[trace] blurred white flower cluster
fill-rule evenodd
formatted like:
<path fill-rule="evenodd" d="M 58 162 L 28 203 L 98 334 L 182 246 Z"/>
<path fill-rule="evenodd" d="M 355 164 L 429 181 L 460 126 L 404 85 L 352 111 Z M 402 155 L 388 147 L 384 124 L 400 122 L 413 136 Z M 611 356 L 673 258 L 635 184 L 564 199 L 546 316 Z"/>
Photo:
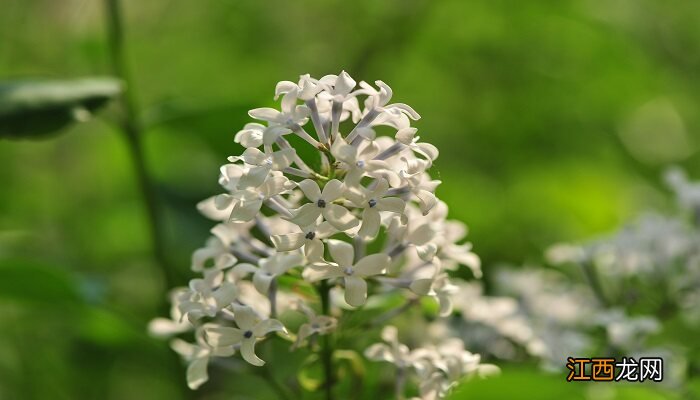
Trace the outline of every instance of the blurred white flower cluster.
<path fill-rule="evenodd" d="M 464 344 L 461 340 L 454 338 L 445 340 L 437 346 L 426 346 L 411 350 L 406 345 L 399 342 L 397 327 L 387 325 L 382 332 L 382 338 L 384 342 L 375 344 L 366 349 L 365 355 L 369 360 L 389 362 L 397 368 L 398 377 L 396 386 L 397 398 L 403 398 L 403 387 L 409 373 L 413 372 L 420 381 L 419 388 L 420 397 L 415 399 L 439 399 L 444 397 L 456 384 L 463 377 L 469 378 L 473 376 L 485 377 L 499 372 L 498 368 L 493 365 L 480 363 L 481 357 L 464 349 Z"/>
<path fill-rule="evenodd" d="M 440 315 L 447 316 L 452 310 L 451 297 L 457 289 L 445 272 L 466 265 L 475 277 L 481 276 L 479 259 L 464 240 L 467 230 L 461 222 L 447 220 L 447 206 L 433 194 L 440 181 L 431 179 L 427 172 L 439 154 L 434 146 L 421 140 L 411 123 L 421 117 L 407 104 L 391 103 L 392 89 L 382 81 L 375 81 L 376 88 L 363 81 L 358 84 L 345 72 L 316 79 L 304 74 L 298 82 L 281 81 L 275 89 L 275 99 L 281 98 L 281 109 L 257 108 L 248 113 L 261 123 L 248 123 L 234 138 L 245 150 L 220 168 L 219 182 L 226 192 L 199 203 L 200 212 L 218 222 L 206 244 L 192 255 L 192 270 L 202 275 L 172 294 L 172 318 L 152 320 L 151 333 L 166 337 L 194 330 L 195 343 L 174 339 L 171 346 L 189 361 L 188 385 L 195 389 L 208 379 L 207 364 L 212 357 L 227 357 L 238 353 L 249 363 L 258 367 L 265 363 L 256 353 L 255 346 L 273 334 L 292 340 L 294 349 L 315 343 L 318 336 L 349 328 L 344 314 L 363 308 L 369 297 L 395 296 L 399 292 L 413 303 L 421 296 L 431 296 L 439 303 Z M 436 357 L 440 350 L 421 357 L 418 368 L 427 380 L 435 379 L 435 389 L 426 390 L 424 398 L 437 398 L 465 374 L 478 369 L 479 358 L 468 353 L 453 353 L 456 359 Z M 307 319 L 295 332 L 284 320 L 286 316 L 294 313 Z M 377 135 L 389 131 L 391 136 Z"/>
<path fill-rule="evenodd" d="M 546 257 L 557 269 L 537 267 L 508 268 L 495 272 L 488 297 L 479 282 L 461 283 L 453 300 L 455 309 L 461 317 L 436 332 L 441 335 L 447 330 L 462 332 L 464 342 L 472 350 L 501 359 L 516 359 L 538 358 L 546 370 L 560 371 L 568 356 L 603 353 L 614 355 L 639 357 L 650 356 L 664 356 L 667 370 L 665 383 L 672 386 L 683 381 L 688 370 L 685 343 L 674 343 L 665 327 L 670 322 L 674 331 L 682 327 L 692 330 L 700 326 L 700 190 L 700 183 L 689 181 L 684 172 L 674 167 L 666 175 L 666 182 L 674 193 L 681 212 L 670 215 L 647 213 L 611 234 L 583 244 L 558 244 L 548 249 Z"/>
<path fill-rule="evenodd" d="M 697 217 L 700 210 L 700 183 L 689 182 L 684 172 L 676 167 L 666 172 L 666 182 L 675 194 L 681 212 L 674 215 L 645 214 L 611 235 L 582 245 L 561 244 L 552 247 L 546 255 L 553 264 L 571 263 L 581 266 L 588 278 L 598 281 L 596 291 L 600 301 L 607 306 L 614 305 L 631 309 L 634 313 L 666 318 L 678 312 L 684 318 L 700 318 L 700 231 Z"/>

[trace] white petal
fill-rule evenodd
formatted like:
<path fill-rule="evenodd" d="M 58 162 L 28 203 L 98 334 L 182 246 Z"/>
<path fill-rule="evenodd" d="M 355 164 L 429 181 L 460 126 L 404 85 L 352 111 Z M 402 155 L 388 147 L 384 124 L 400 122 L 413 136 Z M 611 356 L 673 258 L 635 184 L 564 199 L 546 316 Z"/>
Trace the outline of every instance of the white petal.
<path fill-rule="evenodd" d="M 271 146 L 273 144 L 282 136 L 293 132 L 289 129 L 281 126 L 271 126 L 273 127 L 268 127 L 264 130 L 263 135 L 263 144 L 267 146 Z"/>
<path fill-rule="evenodd" d="M 354 269 L 357 274 L 363 276 L 369 276 L 381 274 L 386 268 L 389 265 L 390 259 L 388 255 L 383 253 L 369 255 L 361 259 L 355 264 Z"/>
<path fill-rule="evenodd" d="M 405 208 L 405 203 L 402 199 L 394 197 L 386 197 L 388 198 L 383 198 L 378 201 L 376 206 L 377 210 L 382 211 L 386 211 L 398 213 L 403 213 Z"/>
<path fill-rule="evenodd" d="M 415 245 L 422 245 L 434 239 L 436 234 L 436 232 L 427 222 L 419 227 L 409 234 L 408 241 Z"/>
<path fill-rule="evenodd" d="M 437 200 L 434 194 L 428 191 L 424 190 L 419 190 L 416 194 L 419 200 L 419 206 L 423 215 L 427 215 L 433 207 L 437 204 Z"/>
<path fill-rule="evenodd" d="M 414 120 L 418 120 L 421 118 L 419 114 L 411 107 L 406 104 L 402 103 L 395 103 L 390 105 L 387 109 L 397 109 L 408 116 L 409 117 Z"/>
<path fill-rule="evenodd" d="M 299 348 L 306 339 L 314 333 L 316 333 L 312 329 L 309 323 L 306 324 L 303 324 L 299 329 L 297 333 L 297 337 L 294 346 L 293 344 L 293 349 Z"/>
<path fill-rule="evenodd" d="M 352 245 L 348 243 L 338 240 L 329 240 L 327 241 L 330 254 L 335 262 L 341 267 L 351 267 L 354 262 L 354 250 Z"/>
<path fill-rule="evenodd" d="M 370 193 L 370 198 L 374 198 L 376 199 L 381 198 L 385 194 L 389 187 L 389 182 L 385 179 L 382 178 L 378 179 L 376 184 Z"/>
<path fill-rule="evenodd" d="M 350 305 L 354 307 L 358 307 L 363 305 L 366 301 L 367 297 L 367 285 L 364 279 L 356 276 L 347 276 L 344 278 L 345 286 L 345 301 Z"/>
<path fill-rule="evenodd" d="M 187 342 L 179 338 L 175 338 L 169 342 L 171 349 L 187 360 L 193 359 L 200 349 L 199 346 Z"/>
<path fill-rule="evenodd" d="M 218 255 L 215 261 L 215 268 L 218 269 L 225 269 L 234 265 L 237 261 L 236 257 L 229 253 Z"/>
<path fill-rule="evenodd" d="M 224 282 L 214 293 L 213 295 L 218 307 L 221 308 L 225 307 L 232 303 L 237 298 L 239 293 L 238 288 L 235 283 L 231 282 Z"/>
<path fill-rule="evenodd" d="M 334 90 L 335 93 L 344 96 L 350 93 L 356 85 L 356 81 L 351 78 L 349 74 L 344 71 L 342 71 L 335 81 Z"/>
<path fill-rule="evenodd" d="M 259 322 L 259 319 L 251 307 L 234 304 L 233 306 L 234 312 L 234 320 L 238 326 L 242 331 L 252 330 L 255 325 Z"/>
<path fill-rule="evenodd" d="M 448 316 L 452 313 L 453 305 L 451 298 L 445 295 L 442 295 L 438 296 L 439 306 L 440 304 L 439 315 L 442 317 Z"/>
<path fill-rule="evenodd" d="M 276 121 L 281 114 L 278 110 L 271 108 L 257 108 L 249 111 L 248 113 L 250 117 L 260 120 L 271 121 Z"/>
<path fill-rule="evenodd" d="M 315 262 L 320 261 L 323 257 L 324 252 L 324 248 L 323 244 L 321 240 L 310 240 L 306 241 L 304 249 L 305 255 L 309 262 Z"/>
<path fill-rule="evenodd" d="M 240 352 L 244 360 L 251 364 L 255 366 L 262 366 L 266 363 L 258 357 L 255 353 L 255 345 L 256 341 L 254 337 L 243 340 L 241 345 Z"/>
<path fill-rule="evenodd" d="M 357 232 L 359 237 L 365 240 L 370 240 L 375 238 L 379 232 L 381 219 L 379 212 L 375 209 L 371 208 L 366 208 L 363 212 L 361 229 Z"/>
<path fill-rule="evenodd" d="M 271 166 L 263 166 L 259 167 L 255 167 L 251 168 L 247 172 L 243 174 L 238 182 L 238 188 L 248 188 L 257 187 L 261 185 L 265 180 L 270 172 Z"/>
<path fill-rule="evenodd" d="M 433 281 L 433 279 L 417 279 L 410 284 L 409 289 L 413 292 L 421 296 L 426 295 L 430 292 Z"/>
<path fill-rule="evenodd" d="M 203 271 L 205 267 L 205 263 L 214 256 L 218 254 L 219 250 L 207 247 L 203 247 L 194 251 L 191 258 L 191 269 L 196 272 Z"/>
<path fill-rule="evenodd" d="M 271 176 L 257 189 L 258 193 L 266 198 L 270 198 L 271 197 L 285 192 L 294 187 L 293 183 L 289 181 L 289 179 L 284 176 Z"/>
<path fill-rule="evenodd" d="M 420 258 L 425 261 L 431 261 L 434 257 L 437 251 L 437 249 L 436 245 L 432 243 L 428 243 L 428 244 L 420 246 L 416 246 L 417 253 Z"/>
<path fill-rule="evenodd" d="M 367 197 L 363 186 L 357 185 L 359 186 L 348 187 L 345 193 L 345 197 L 354 207 L 361 208 L 367 207 L 368 205 L 366 202 L 368 198 Z"/>
<path fill-rule="evenodd" d="M 166 338 L 176 334 L 184 332 L 191 329 L 191 325 L 187 322 L 177 322 L 169 319 L 163 318 L 155 318 L 149 322 L 148 327 L 148 331 L 151 336 L 162 338 Z"/>
<path fill-rule="evenodd" d="M 317 183 L 309 178 L 298 183 L 299 187 L 307 198 L 313 202 L 315 202 L 321 198 L 321 191 Z"/>
<path fill-rule="evenodd" d="M 274 235 L 270 237 L 276 249 L 281 252 L 290 251 L 298 249 L 304 245 L 306 241 L 304 233 L 290 233 L 292 234 L 280 235 Z"/>
<path fill-rule="evenodd" d="M 225 210 L 229 208 L 236 199 L 232 196 L 229 194 L 221 194 L 214 197 L 214 203 L 215 207 L 219 210 Z"/>
<path fill-rule="evenodd" d="M 317 240 L 318 239 L 323 239 L 331 236 L 339 232 L 338 231 L 338 230 L 331 225 L 331 224 L 326 221 L 324 221 L 316 227 L 315 231 Z"/>
<path fill-rule="evenodd" d="M 204 357 L 195 359 L 190 363 L 187 369 L 187 384 L 190 389 L 195 390 L 203 384 L 208 381 L 207 364 L 208 366 L 208 357 Z"/>
<path fill-rule="evenodd" d="M 302 120 L 306 118 L 310 115 L 310 109 L 305 105 L 297 105 L 294 109 L 293 113 L 293 117 L 297 120 Z M 300 121 L 302 122 L 297 121 L 302 125 L 307 121 Z"/>
<path fill-rule="evenodd" d="M 242 341 L 244 332 L 240 329 L 229 327 L 210 327 L 205 329 L 206 342 L 213 347 L 220 347 L 236 345 Z"/>
<path fill-rule="evenodd" d="M 272 332 L 286 332 L 286 329 L 283 324 L 279 321 L 275 319 L 268 319 L 258 323 L 253 330 L 253 335 L 256 337 L 263 337 Z"/>
<path fill-rule="evenodd" d="M 265 153 L 256 148 L 247 148 L 243 153 L 241 157 L 247 164 L 258 165 L 262 165 L 268 157 Z"/>
<path fill-rule="evenodd" d="M 256 289 L 260 294 L 264 295 L 268 295 L 270 285 L 274 277 L 266 272 L 259 270 L 253 275 L 253 283 Z"/>
<path fill-rule="evenodd" d="M 293 217 L 288 220 L 300 226 L 308 226 L 314 224 L 320 215 L 323 210 L 313 203 L 307 203 L 297 209 L 292 211 Z"/>
<path fill-rule="evenodd" d="M 235 143 L 239 143 L 243 146 L 247 148 L 252 147 L 259 147 L 262 143 L 262 133 L 264 129 L 264 126 L 256 123 L 248 123 L 244 128 L 244 129 L 236 133 L 234 140 Z"/>
<path fill-rule="evenodd" d="M 342 182 L 336 179 L 334 179 L 327 182 L 320 197 L 328 203 L 329 203 L 341 197 L 345 189 L 345 188 Z"/>
<path fill-rule="evenodd" d="M 394 344 L 398 344 L 398 331 L 396 327 L 391 325 L 387 325 L 382 329 L 381 336 L 384 341 L 393 345 Z"/>
<path fill-rule="evenodd" d="M 380 106 L 385 106 L 392 97 L 393 93 L 392 89 L 387 85 L 387 84 L 380 80 L 375 81 L 375 83 L 379 88 L 380 86 L 379 96 L 379 100 Z"/>
<path fill-rule="evenodd" d="M 298 88 L 295 86 L 293 89 L 283 95 L 282 100 L 280 105 L 281 110 L 285 113 L 292 113 L 297 103 L 297 96 Z"/>
<path fill-rule="evenodd" d="M 364 353 L 365 357 L 370 360 L 375 361 L 383 361 L 392 362 L 394 359 L 391 349 L 385 344 L 381 343 L 377 343 L 367 348 Z"/>
<path fill-rule="evenodd" d="M 355 147 L 348 144 L 342 139 L 338 139 L 337 141 L 333 143 L 332 149 L 332 153 L 336 159 L 344 162 L 348 164 L 354 164 L 356 160 L 357 153 L 357 149 Z"/>
<path fill-rule="evenodd" d="M 213 196 L 202 201 L 198 203 L 196 207 L 199 212 L 206 217 L 213 220 L 220 221 L 226 220 L 230 214 L 230 209 L 220 210 L 215 204 L 215 200 L 217 196 Z"/>
<path fill-rule="evenodd" d="M 252 220 L 260 211 L 263 201 L 262 199 L 257 198 L 252 200 L 242 200 L 236 203 L 233 208 L 228 222 L 246 222 Z"/>
<path fill-rule="evenodd" d="M 234 275 L 237 277 L 242 279 L 251 273 L 255 273 L 258 269 L 255 265 L 247 263 L 241 263 L 237 265 L 232 269 Z"/>
<path fill-rule="evenodd" d="M 289 166 L 293 161 L 297 151 L 293 148 L 287 148 L 289 149 L 284 149 L 273 153 L 272 156 L 273 168 L 278 171 L 283 169 Z"/>
<path fill-rule="evenodd" d="M 346 231 L 358 225 L 359 221 L 345 207 L 335 204 L 328 204 L 324 209 L 320 209 L 325 219 L 334 227 L 341 231 Z"/>
<path fill-rule="evenodd" d="M 419 143 L 414 147 L 414 151 L 418 152 L 430 160 L 433 161 L 437 159 L 439 155 L 439 150 L 433 145 L 429 143 L 423 143 Z"/>
<path fill-rule="evenodd" d="M 418 129 L 414 128 L 405 128 L 400 130 L 396 133 L 395 137 L 397 141 L 406 145 L 408 145 L 412 144 L 415 135 Z"/>
<path fill-rule="evenodd" d="M 299 87 L 294 82 L 286 81 L 280 81 L 276 86 L 275 91 L 275 95 L 274 100 L 277 100 L 280 94 L 284 94 L 296 89 Z"/>
<path fill-rule="evenodd" d="M 303 275 L 304 279 L 310 282 L 316 282 L 322 280 L 336 278 L 344 276 L 343 269 L 333 265 L 313 265 L 307 268 L 303 271 Z"/>

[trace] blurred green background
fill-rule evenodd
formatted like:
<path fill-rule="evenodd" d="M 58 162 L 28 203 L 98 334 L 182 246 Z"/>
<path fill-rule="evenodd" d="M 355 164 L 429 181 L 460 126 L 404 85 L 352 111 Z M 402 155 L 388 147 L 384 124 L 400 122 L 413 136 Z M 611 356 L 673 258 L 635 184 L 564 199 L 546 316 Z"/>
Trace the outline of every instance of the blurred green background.
<path fill-rule="evenodd" d="M 216 172 L 227 156 L 240 152 L 232 137 L 248 120 L 247 109 L 271 105 L 275 83 L 309 73 L 316 77 L 346 69 L 356 80 L 385 80 L 394 90 L 396 101 L 408 103 L 420 113 L 419 134 L 442 150 L 432 174 L 443 182 L 437 193 L 450 207 L 452 217 L 467 222 L 476 252 L 483 258 L 487 282 L 490 265 L 502 262 L 521 264 L 541 261 L 543 249 L 557 241 L 582 239 L 612 229 L 643 209 L 669 209 L 671 200 L 659 182 L 662 169 L 671 162 L 686 166 L 691 176 L 700 173 L 697 134 L 700 130 L 700 6 L 695 1 L 607 0 L 550 1 L 378 0 L 252 0 L 146 1 L 124 0 L 127 56 L 146 129 L 144 143 L 148 167 L 155 178 L 167 232 L 167 256 L 180 284 L 187 283 L 190 252 L 202 244 L 212 223 L 197 214 L 195 203 L 219 191 Z M 167 285 L 152 259 L 145 213 L 125 140 L 111 121 L 112 106 L 90 122 L 71 127 L 52 140 L 0 142 L 0 399 L 114 399 L 255 398 L 217 394 L 216 388 L 188 394 L 180 364 L 165 343 L 146 337 L 145 326 L 151 318 L 162 313 Z M 110 74 L 103 2 L 86 0 L 1 0 L 0 5 L 0 79 L 67 78 Z M 467 385 L 457 395 L 472 398 L 521 398 L 599 395 L 582 385 L 563 384 L 564 365 L 561 376 L 548 376 L 526 367 L 506 368 L 502 378 Z M 229 385 L 265 396 L 258 380 L 228 381 Z M 663 395 L 644 392 L 650 399 Z"/>

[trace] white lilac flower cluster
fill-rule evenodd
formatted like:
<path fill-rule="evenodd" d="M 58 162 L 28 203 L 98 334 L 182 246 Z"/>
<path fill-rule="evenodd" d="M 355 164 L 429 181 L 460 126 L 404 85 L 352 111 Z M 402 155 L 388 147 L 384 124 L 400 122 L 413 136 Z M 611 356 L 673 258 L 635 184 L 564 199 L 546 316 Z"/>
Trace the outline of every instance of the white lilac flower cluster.
<path fill-rule="evenodd" d="M 581 245 L 560 244 L 552 247 L 546 254 L 553 264 L 577 264 L 585 271 L 591 271 L 600 276 L 598 294 L 605 303 L 634 308 L 635 312 L 663 318 L 680 311 L 684 318 L 698 318 L 700 314 L 696 311 L 700 303 L 700 235 L 697 216 L 700 211 L 700 184 L 689 181 L 682 170 L 673 167 L 666 175 L 666 181 L 675 194 L 681 212 L 676 215 L 663 215 L 655 213 L 648 213 L 627 224 L 620 230 L 606 237 Z"/>
<path fill-rule="evenodd" d="M 384 343 L 376 343 L 365 350 L 365 355 L 369 360 L 389 362 L 393 364 L 397 370 L 396 394 L 399 399 L 403 398 L 404 387 L 409 373 L 414 373 L 420 381 L 419 390 L 420 397 L 412 398 L 423 400 L 443 398 L 455 385 L 458 380 L 465 377 L 469 378 L 474 376 L 485 377 L 498 373 L 499 369 L 493 365 L 480 363 L 481 357 L 464 349 L 464 344 L 461 340 L 454 338 L 445 340 L 437 346 L 423 346 L 410 351 L 409 347 L 399 341 L 397 328 L 393 326 L 386 326 L 382 331 L 381 335 Z"/>
<path fill-rule="evenodd" d="M 648 338 L 659 331 L 659 323 L 655 318 L 643 315 L 634 315 L 621 306 L 607 306 L 600 304 L 588 284 L 571 279 L 559 271 L 532 267 L 527 267 L 516 270 L 506 269 L 496 272 L 493 284 L 493 294 L 486 296 L 478 283 L 463 284 L 454 300 L 455 306 L 461 317 L 444 326 L 435 333 L 441 337 L 446 330 L 462 332 L 464 342 L 469 348 L 482 354 L 489 354 L 499 359 L 515 360 L 533 357 L 539 360 L 542 368 L 553 372 L 560 371 L 565 359 L 573 354 L 588 354 L 598 351 L 597 345 L 604 342 L 607 349 L 637 356 L 658 350 L 648 347 Z"/>
<path fill-rule="evenodd" d="M 316 79 L 304 74 L 297 83 L 284 81 L 276 85 L 275 100 L 281 96 L 281 110 L 266 108 L 253 109 L 248 114 L 261 123 L 249 123 L 235 135 L 235 142 L 246 148 L 241 155 L 229 157 L 220 170 L 219 182 L 226 192 L 199 203 L 201 213 L 218 222 L 205 246 L 192 255 L 192 270 L 202 275 L 190 281 L 189 287 L 175 290 L 172 295 L 172 319 L 154 319 L 150 331 L 163 337 L 194 330 L 195 344 L 175 339 L 172 347 L 189 361 L 188 384 L 195 389 L 207 380 L 207 364 L 211 357 L 226 357 L 238 352 L 247 363 L 258 366 L 265 364 L 255 353 L 255 345 L 273 333 L 294 339 L 294 349 L 303 346 L 318 336 L 334 332 L 346 311 L 363 307 L 369 296 L 385 296 L 401 293 L 412 299 L 428 295 L 438 302 L 441 316 L 449 315 L 455 288 L 446 272 L 465 265 L 479 278 L 480 264 L 469 243 L 462 243 L 468 231 L 461 222 L 447 220 L 447 206 L 433 194 L 440 181 L 434 180 L 426 173 L 439 154 L 433 145 L 421 141 L 410 121 L 421 118 L 409 105 L 391 102 L 392 89 L 382 81 L 376 81 L 376 88 L 365 82 L 357 83 L 345 72 Z M 443 360 L 424 358 L 421 371 L 442 371 L 439 393 L 479 363 L 470 361 L 468 367 Z M 295 334 L 289 332 L 279 315 L 293 308 L 308 319 Z M 336 299 L 338 290 L 344 294 L 336 304 L 324 304 L 324 298 Z M 377 131 L 396 131 L 392 136 L 380 136 Z"/>
<path fill-rule="evenodd" d="M 543 369 L 556 370 L 561 368 L 561 361 L 570 353 L 581 353 L 591 343 L 585 332 L 591 325 L 596 311 L 595 302 L 586 286 L 573 284 L 560 274 L 538 268 L 523 268 L 516 271 L 510 270 L 497 271 L 493 284 L 493 294 L 484 295 L 482 286 L 478 282 L 461 283 L 453 305 L 461 318 L 442 328 L 463 333 L 462 338 L 468 347 L 483 354 L 489 354 L 499 359 L 520 359 L 530 356 L 540 359 Z M 445 334 L 438 330 L 437 335 Z"/>

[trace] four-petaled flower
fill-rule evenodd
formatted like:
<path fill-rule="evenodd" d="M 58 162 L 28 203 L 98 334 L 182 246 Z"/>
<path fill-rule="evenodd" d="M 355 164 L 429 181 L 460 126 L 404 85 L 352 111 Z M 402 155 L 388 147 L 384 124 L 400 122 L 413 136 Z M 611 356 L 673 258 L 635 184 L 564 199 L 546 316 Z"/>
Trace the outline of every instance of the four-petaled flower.
<path fill-rule="evenodd" d="M 326 221 L 324 221 L 319 224 L 314 224 L 306 227 L 300 228 L 302 232 L 279 235 L 272 235 L 270 238 L 278 252 L 284 252 L 296 250 L 303 246 L 306 257 L 308 261 L 319 261 L 323 258 L 324 249 L 323 240 L 338 232 L 338 230 Z"/>
<path fill-rule="evenodd" d="M 361 189 L 349 189 L 346 193 L 346 197 L 354 207 L 363 209 L 361 226 L 358 232 L 358 236 L 365 240 L 372 240 L 377 236 L 381 223 L 380 211 L 384 211 L 402 214 L 405 207 L 405 201 L 396 197 L 385 197 L 389 188 L 388 182 L 384 179 L 378 179 L 375 186 L 371 189 L 361 187 Z"/>
<path fill-rule="evenodd" d="M 354 307 L 362 306 L 366 302 L 367 296 L 367 285 L 366 278 L 382 274 L 389 264 L 390 259 L 388 255 L 382 253 L 369 255 L 353 263 L 354 259 L 354 250 L 351 244 L 337 240 L 328 240 L 328 247 L 334 262 L 319 262 L 312 264 L 311 269 L 307 270 L 307 277 L 311 282 L 320 280 L 338 278 L 343 278 L 345 287 L 345 301 L 350 305 Z"/>
<path fill-rule="evenodd" d="M 309 178 L 298 183 L 298 185 L 310 203 L 305 204 L 293 212 L 293 217 L 289 220 L 300 226 L 308 226 L 314 224 L 322 214 L 323 218 L 340 231 L 346 231 L 358 225 L 359 222 L 346 207 L 332 203 L 342 197 L 345 191 L 345 187 L 343 183 L 336 179 L 331 180 L 326 183 L 322 191 L 317 183 Z"/>
<path fill-rule="evenodd" d="M 273 319 L 261 320 L 249 306 L 233 305 L 234 313 L 234 320 L 238 328 L 217 326 L 209 327 L 205 328 L 205 335 L 208 344 L 215 348 L 231 346 L 240 347 L 240 352 L 243 358 L 249 363 L 256 366 L 261 366 L 266 363 L 255 354 L 255 344 L 258 338 L 262 338 L 271 332 L 282 332 L 286 334 L 286 329 L 280 321 Z"/>

